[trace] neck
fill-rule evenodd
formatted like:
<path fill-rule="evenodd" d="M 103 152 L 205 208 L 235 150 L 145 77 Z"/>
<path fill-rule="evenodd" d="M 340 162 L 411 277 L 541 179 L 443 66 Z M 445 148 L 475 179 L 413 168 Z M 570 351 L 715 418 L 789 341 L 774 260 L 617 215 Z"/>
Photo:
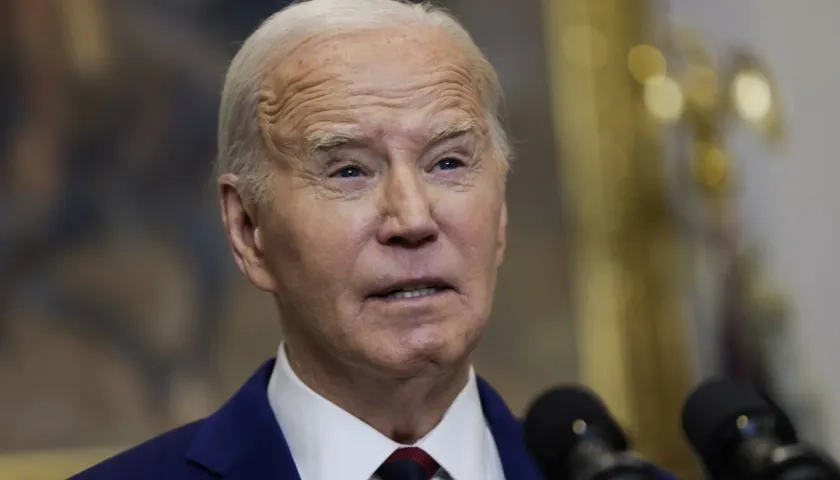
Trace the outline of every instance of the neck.
<path fill-rule="evenodd" d="M 309 388 L 386 436 L 399 443 L 411 445 L 430 432 L 441 420 L 446 411 L 467 383 L 470 367 L 469 362 L 444 370 L 409 378 L 400 378 L 377 374 L 342 361 L 329 353 L 305 347 L 287 337 L 285 347 L 291 368 L 295 373 Z"/>

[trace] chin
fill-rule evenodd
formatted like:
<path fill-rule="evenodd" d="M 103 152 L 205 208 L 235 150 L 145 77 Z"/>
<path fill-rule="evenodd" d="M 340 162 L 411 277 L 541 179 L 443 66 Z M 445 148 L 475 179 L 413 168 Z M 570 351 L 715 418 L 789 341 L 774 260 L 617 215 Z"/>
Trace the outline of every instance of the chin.
<path fill-rule="evenodd" d="M 433 374 L 455 369 L 462 366 L 467 362 L 476 343 L 478 335 L 471 335 L 460 332 L 456 334 L 441 332 L 430 329 L 421 328 L 410 332 L 403 332 L 385 347 L 372 349 L 376 352 L 380 352 L 374 363 L 378 364 L 386 370 L 388 374 L 400 377 L 408 377 L 429 374 Z"/>

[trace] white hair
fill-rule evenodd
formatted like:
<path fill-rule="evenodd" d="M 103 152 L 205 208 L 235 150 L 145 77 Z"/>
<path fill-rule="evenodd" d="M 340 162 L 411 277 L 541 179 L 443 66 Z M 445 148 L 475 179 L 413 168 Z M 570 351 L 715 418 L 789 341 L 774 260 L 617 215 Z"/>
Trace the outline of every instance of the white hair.
<path fill-rule="evenodd" d="M 296 3 L 272 15 L 246 40 L 232 61 L 226 76 L 219 113 L 217 174 L 234 173 L 244 181 L 245 194 L 253 200 L 264 199 L 267 193 L 267 181 L 272 171 L 259 119 L 260 91 L 276 64 L 306 41 L 315 36 L 378 28 L 417 24 L 435 27 L 447 33 L 461 48 L 479 81 L 479 87 L 491 132 L 491 142 L 506 169 L 510 155 L 510 149 L 501 118 L 503 96 L 496 72 L 458 21 L 442 10 L 427 3 L 414 4 L 401 0 L 309 0 Z"/>

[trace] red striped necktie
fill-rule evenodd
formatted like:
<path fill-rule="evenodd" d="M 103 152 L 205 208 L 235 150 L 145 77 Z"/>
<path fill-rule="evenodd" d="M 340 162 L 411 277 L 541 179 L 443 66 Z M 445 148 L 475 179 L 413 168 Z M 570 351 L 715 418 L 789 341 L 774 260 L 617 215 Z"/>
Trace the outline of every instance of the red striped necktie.
<path fill-rule="evenodd" d="M 439 465 L 431 456 L 421 449 L 416 447 L 408 447 L 398 449 L 380 466 L 376 473 L 381 480 L 430 480 L 439 469 Z"/>

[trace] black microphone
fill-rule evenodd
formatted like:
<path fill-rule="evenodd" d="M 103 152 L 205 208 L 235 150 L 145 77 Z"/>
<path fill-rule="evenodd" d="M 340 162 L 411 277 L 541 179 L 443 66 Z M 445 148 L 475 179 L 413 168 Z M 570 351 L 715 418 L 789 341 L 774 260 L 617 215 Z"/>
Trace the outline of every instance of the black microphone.
<path fill-rule="evenodd" d="M 549 480 L 654 480 L 663 478 L 658 471 L 629 449 L 629 444 L 621 428 L 598 397 L 590 391 L 576 387 L 554 388 L 540 396 L 529 409 L 524 425 L 525 439 L 534 457 Z"/>
<path fill-rule="evenodd" d="M 688 398 L 683 410 L 682 422 L 685 435 L 704 464 L 711 478 L 715 480 L 840 480 L 840 469 L 830 457 L 815 448 L 799 442 L 794 426 L 781 409 L 749 386 L 734 381 L 722 379 L 711 379 L 702 383 Z"/>

